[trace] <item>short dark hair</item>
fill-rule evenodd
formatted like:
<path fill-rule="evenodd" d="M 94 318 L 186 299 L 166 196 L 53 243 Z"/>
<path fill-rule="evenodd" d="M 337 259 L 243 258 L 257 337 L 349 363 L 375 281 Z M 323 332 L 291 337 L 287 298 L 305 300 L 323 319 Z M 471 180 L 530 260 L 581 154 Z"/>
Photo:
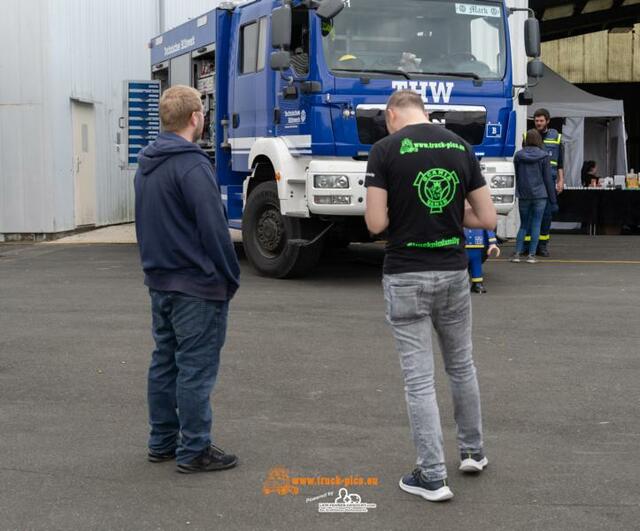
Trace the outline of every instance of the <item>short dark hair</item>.
<path fill-rule="evenodd" d="M 387 103 L 387 109 L 394 108 L 408 108 L 412 107 L 424 110 L 424 104 L 421 95 L 411 90 L 398 90 L 392 94 Z"/>
<path fill-rule="evenodd" d="M 543 141 L 542 137 L 539 132 L 535 129 L 531 129 L 527 131 L 525 138 L 524 146 L 533 146 L 543 148 Z"/>
<path fill-rule="evenodd" d="M 161 121 L 164 131 L 171 132 L 179 131 L 187 126 L 191 117 L 194 112 L 200 112 L 203 110 L 200 92 L 192 87 L 181 85 L 175 85 L 164 92 L 160 100 L 159 112 Z"/>
<path fill-rule="evenodd" d="M 547 109 L 543 108 L 538 108 L 534 113 L 534 118 L 541 116 L 545 117 L 547 121 L 550 121 L 551 117 L 549 112 Z"/>

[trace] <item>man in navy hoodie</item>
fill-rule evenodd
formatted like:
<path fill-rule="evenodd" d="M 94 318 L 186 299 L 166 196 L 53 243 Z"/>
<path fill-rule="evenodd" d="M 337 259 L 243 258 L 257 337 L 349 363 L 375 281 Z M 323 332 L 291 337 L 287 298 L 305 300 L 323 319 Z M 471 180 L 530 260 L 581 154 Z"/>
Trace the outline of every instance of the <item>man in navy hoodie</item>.
<path fill-rule="evenodd" d="M 229 302 L 238 288 L 240 269 L 228 230 L 226 214 L 213 168 L 207 155 L 195 142 L 202 136 L 204 117 L 199 91 L 186 86 L 175 86 L 165 91 L 160 102 L 160 116 L 164 132 L 140 153 L 138 170 L 135 177 L 136 230 L 145 278 L 151 297 L 153 336 L 156 344 L 148 375 L 148 400 L 151 431 L 148 458 L 152 462 L 162 462 L 176 458 L 179 472 L 188 473 L 226 469 L 236 465 L 238 457 L 226 453 L 211 442 L 212 416 L 210 398 L 217 376 L 221 349 L 225 340 Z"/>

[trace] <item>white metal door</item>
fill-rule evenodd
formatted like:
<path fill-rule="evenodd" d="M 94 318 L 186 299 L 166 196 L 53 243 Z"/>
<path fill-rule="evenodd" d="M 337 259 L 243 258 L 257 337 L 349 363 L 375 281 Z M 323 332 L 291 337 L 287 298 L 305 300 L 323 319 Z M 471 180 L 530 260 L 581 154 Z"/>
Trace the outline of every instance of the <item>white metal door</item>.
<path fill-rule="evenodd" d="M 75 194 L 75 226 L 96 225 L 96 177 L 95 110 L 93 105 L 72 100 L 73 153 L 73 163 Z"/>

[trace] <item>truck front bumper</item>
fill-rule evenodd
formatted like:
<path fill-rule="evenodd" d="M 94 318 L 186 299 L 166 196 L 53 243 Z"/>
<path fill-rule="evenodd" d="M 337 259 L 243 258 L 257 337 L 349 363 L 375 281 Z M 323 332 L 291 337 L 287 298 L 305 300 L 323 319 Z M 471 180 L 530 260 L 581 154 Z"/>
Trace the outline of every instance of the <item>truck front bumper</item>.
<path fill-rule="evenodd" d="M 342 159 L 316 159 L 311 161 L 307 170 L 306 187 L 306 192 L 308 207 L 311 214 L 318 215 L 363 216 L 365 211 L 365 205 L 366 193 L 365 182 L 367 162 L 340 158 Z"/>
<path fill-rule="evenodd" d="M 366 191 L 365 184 L 367 161 L 337 159 L 314 159 L 309 164 L 306 175 L 306 195 L 309 212 L 313 215 L 322 215 L 359 216 L 364 215 L 366 203 Z M 515 174 L 513 162 L 508 159 L 483 159 L 481 165 L 482 171 L 489 186 L 492 199 L 498 214 L 506 215 L 514 208 L 515 200 Z"/>

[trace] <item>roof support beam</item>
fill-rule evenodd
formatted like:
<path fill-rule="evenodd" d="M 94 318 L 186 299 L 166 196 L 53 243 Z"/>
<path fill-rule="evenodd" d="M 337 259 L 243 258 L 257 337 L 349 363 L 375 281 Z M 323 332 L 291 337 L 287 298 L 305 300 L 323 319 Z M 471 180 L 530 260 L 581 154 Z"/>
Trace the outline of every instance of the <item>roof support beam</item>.
<path fill-rule="evenodd" d="M 621 6 L 622 0 L 616 0 L 613 7 L 609 9 L 585 14 L 580 14 L 567 19 L 567 17 L 545 21 L 541 21 L 541 31 L 543 41 L 551 40 L 605 30 L 615 27 L 624 26 L 632 26 L 636 23 L 640 22 L 640 4 L 625 6 Z M 533 0 L 532 7 L 537 8 L 537 2 Z"/>

